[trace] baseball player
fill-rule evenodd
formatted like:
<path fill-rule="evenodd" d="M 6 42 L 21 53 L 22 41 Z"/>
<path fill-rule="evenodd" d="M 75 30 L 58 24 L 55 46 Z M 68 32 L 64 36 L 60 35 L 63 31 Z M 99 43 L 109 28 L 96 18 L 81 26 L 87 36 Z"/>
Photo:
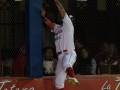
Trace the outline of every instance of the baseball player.
<path fill-rule="evenodd" d="M 79 85 L 79 83 L 75 77 L 73 76 L 75 76 L 74 71 L 72 67 L 76 60 L 76 55 L 74 43 L 74 29 L 72 21 L 74 20 L 72 15 L 70 15 L 68 16 L 60 2 L 58 0 L 54 0 L 55 3 L 63 19 L 62 18 L 63 23 L 60 25 L 53 23 L 44 15 L 46 15 L 46 11 L 42 9 L 41 11 L 41 15 L 45 24 L 50 27 L 52 32 L 54 32 L 55 36 L 54 37 L 56 48 L 56 52 L 58 56 L 58 61 L 55 73 L 56 77 L 55 81 L 55 85 L 57 89 L 58 90 L 64 90 L 64 83 L 66 79 L 69 83 L 76 85 Z M 66 78 L 68 74 L 68 76 L 70 77 Z"/>

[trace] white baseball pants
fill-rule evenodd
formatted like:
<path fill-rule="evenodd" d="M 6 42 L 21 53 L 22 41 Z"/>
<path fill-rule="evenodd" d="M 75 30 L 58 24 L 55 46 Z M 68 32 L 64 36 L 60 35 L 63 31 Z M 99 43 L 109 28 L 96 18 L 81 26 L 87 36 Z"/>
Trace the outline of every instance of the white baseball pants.
<path fill-rule="evenodd" d="M 75 51 L 73 50 L 71 51 L 63 52 L 59 55 L 58 56 L 58 61 L 55 73 L 56 75 L 55 84 L 57 89 L 65 88 L 64 87 L 64 83 L 67 75 L 66 70 L 68 67 L 72 67 L 76 60 L 76 56 L 77 56 Z"/>

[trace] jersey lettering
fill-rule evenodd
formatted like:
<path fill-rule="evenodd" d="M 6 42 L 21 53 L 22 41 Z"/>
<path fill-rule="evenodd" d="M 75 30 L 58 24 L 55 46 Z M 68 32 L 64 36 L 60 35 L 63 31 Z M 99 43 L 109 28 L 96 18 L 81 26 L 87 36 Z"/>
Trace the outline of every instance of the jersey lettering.
<path fill-rule="evenodd" d="M 62 33 L 62 30 L 60 30 L 56 33 L 54 34 L 57 35 L 60 33 Z"/>
<path fill-rule="evenodd" d="M 63 25 L 62 23 L 56 30 L 59 30 Z"/>
<path fill-rule="evenodd" d="M 55 41 L 61 39 L 61 35 L 56 37 L 55 36 Z"/>

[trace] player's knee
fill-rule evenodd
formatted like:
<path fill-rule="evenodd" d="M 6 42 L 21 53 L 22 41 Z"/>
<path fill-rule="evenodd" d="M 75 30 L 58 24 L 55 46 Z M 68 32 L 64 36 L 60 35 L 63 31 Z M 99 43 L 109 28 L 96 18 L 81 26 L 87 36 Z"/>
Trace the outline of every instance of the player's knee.
<path fill-rule="evenodd" d="M 64 63 L 63 65 L 62 65 L 64 70 L 65 70 L 69 67 L 71 67 L 71 65 L 69 64 Z"/>

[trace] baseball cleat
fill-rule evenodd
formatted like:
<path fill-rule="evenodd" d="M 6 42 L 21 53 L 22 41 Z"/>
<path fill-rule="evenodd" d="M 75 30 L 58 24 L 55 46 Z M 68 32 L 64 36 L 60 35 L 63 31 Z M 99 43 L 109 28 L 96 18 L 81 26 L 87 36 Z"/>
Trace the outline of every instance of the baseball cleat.
<path fill-rule="evenodd" d="M 75 78 L 68 77 L 70 78 L 66 78 L 66 79 L 69 83 L 74 85 L 77 86 L 79 85 L 79 83 L 77 79 Z"/>

